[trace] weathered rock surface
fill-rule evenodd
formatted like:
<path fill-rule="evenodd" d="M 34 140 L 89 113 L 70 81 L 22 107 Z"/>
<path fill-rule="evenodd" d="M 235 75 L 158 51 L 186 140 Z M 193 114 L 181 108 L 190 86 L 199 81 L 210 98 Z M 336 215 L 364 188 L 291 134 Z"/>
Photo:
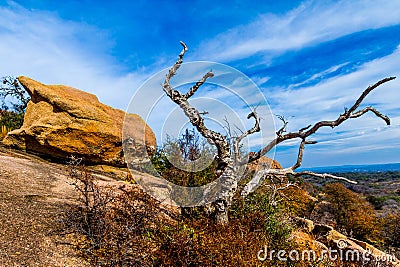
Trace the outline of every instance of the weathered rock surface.
<path fill-rule="evenodd" d="M 280 163 L 273 159 L 263 156 L 257 160 L 248 164 L 247 167 L 248 171 L 253 172 L 258 171 L 262 169 L 282 169 L 282 167 L 280 164 Z M 252 153 L 254 152 L 250 152 L 250 154 Z"/>
<path fill-rule="evenodd" d="M 31 100 L 28 104 L 23 125 L 20 129 L 8 133 L 2 143 L 7 146 L 24 150 L 41 155 L 49 156 L 54 158 L 65 159 L 72 155 L 83 157 L 87 163 L 125 166 L 122 144 L 122 131 L 124 120 L 128 125 L 124 128 L 129 130 L 129 142 L 133 143 L 134 153 L 138 160 L 142 160 L 147 149 L 156 146 L 155 135 L 147 124 L 136 114 L 129 114 L 100 103 L 96 96 L 68 86 L 60 85 L 45 85 L 26 77 L 18 77 L 19 81 L 31 96 Z"/>
<path fill-rule="evenodd" d="M 388 254 L 365 242 L 352 238 L 346 236 L 333 229 L 333 227 L 322 224 L 316 224 L 312 221 L 307 219 L 297 217 L 293 219 L 302 231 L 295 234 L 295 238 L 296 242 L 307 243 L 306 247 L 315 251 L 318 257 L 323 256 L 327 257 L 328 260 L 336 260 L 338 259 L 349 264 L 345 266 L 360 266 L 371 267 L 375 266 L 390 267 L 400 267 L 400 262 L 395 255 Z"/>
<path fill-rule="evenodd" d="M 72 185 L 68 182 L 68 172 L 66 166 L 49 163 L 36 157 L 4 149 L 0 145 L 0 266 L 71 266 L 82 267 L 90 265 L 76 255 L 76 253 L 71 246 L 60 245 L 73 241 L 65 236 L 57 235 L 61 229 L 60 220 L 70 204 L 74 203 L 78 196 Z M 109 181 L 115 183 L 111 178 L 101 177 Z"/>

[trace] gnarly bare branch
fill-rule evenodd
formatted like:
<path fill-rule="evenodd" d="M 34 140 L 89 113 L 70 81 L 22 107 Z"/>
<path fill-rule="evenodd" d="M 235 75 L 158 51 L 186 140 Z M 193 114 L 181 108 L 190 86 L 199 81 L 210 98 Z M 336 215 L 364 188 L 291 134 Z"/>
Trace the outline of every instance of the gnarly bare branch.
<path fill-rule="evenodd" d="M 225 114 L 223 121 L 224 119 L 225 125 L 226 126 L 223 126 L 225 129 L 228 135 L 229 140 L 232 140 L 233 136 L 232 134 L 231 127 L 230 123 L 227 117 L 226 116 Z"/>
<path fill-rule="evenodd" d="M 353 184 L 357 184 L 357 182 L 343 177 L 325 173 L 324 174 L 316 173 L 308 171 L 299 172 L 295 172 L 293 167 L 282 169 L 264 169 L 257 172 L 251 180 L 251 181 L 246 184 L 241 193 L 241 197 L 245 197 L 256 190 L 260 186 L 267 176 L 280 177 L 286 177 L 290 175 L 297 177 L 305 175 L 315 176 L 321 178 L 328 178 L 345 181 Z M 278 190 L 283 190 L 285 187 L 279 187 L 279 188 L 284 188 Z M 277 188 L 273 189 L 277 191 Z M 301 142 L 304 144 L 308 144 Z M 266 185 L 270 187 L 270 185 Z"/>
<path fill-rule="evenodd" d="M 298 155 L 297 160 L 297 162 L 290 168 L 293 170 L 294 170 L 300 167 L 302 162 L 304 149 L 306 142 L 306 141 L 307 140 L 303 139 L 299 147 Z"/>
<path fill-rule="evenodd" d="M 350 116 L 356 110 L 368 94 L 373 90 L 379 86 L 387 82 L 395 79 L 397 77 L 387 77 L 368 87 L 357 100 L 355 103 L 347 112 Z"/>
<path fill-rule="evenodd" d="M 385 115 L 384 115 L 374 108 L 369 106 L 361 110 L 350 115 L 350 118 L 357 118 L 363 115 L 369 111 L 373 112 L 376 116 L 381 118 L 385 121 L 387 125 L 390 125 L 390 118 Z"/>
<path fill-rule="evenodd" d="M 164 92 L 170 97 L 172 97 L 174 93 L 180 96 L 180 93 L 177 91 L 172 89 L 172 88 L 170 85 L 170 79 L 174 76 L 181 65 L 183 61 L 183 56 L 184 58 L 185 53 L 188 49 L 185 43 L 181 41 L 180 40 L 180 44 L 184 47 L 183 48 L 178 57 L 178 58 L 177 62 L 173 65 L 166 76 L 164 83 L 162 85 Z"/>
<path fill-rule="evenodd" d="M 309 129 L 312 125 L 311 124 L 307 126 L 300 129 L 299 131 L 300 133 L 305 131 Z"/>
<path fill-rule="evenodd" d="M 373 112 L 376 116 L 384 120 L 386 124 L 390 125 L 390 119 L 386 116 L 382 114 L 378 111 L 370 107 L 357 111 L 356 110 L 368 94 L 379 86 L 383 84 L 396 78 L 397 77 L 390 77 L 382 79 L 373 85 L 369 86 L 361 95 L 350 109 L 345 109 L 344 113 L 339 115 L 338 119 L 331 121 L 322 121 L 318 122 L 311 127 L 309 126 L 303 128 L 297 132 L 290 132 L 283 135 L 279 135 L 263 148 L 257 152 L 250 155 L 249 156 L 248 160 L 243 160 L 239 163 L 243 165 L 256 160 L 267 153 L 273 148 L 280 143 L 287 140 L 292 139 L 299 138 L 304 139 L 313 134 L 317 132 L 320 128 L 325 127 L 329 127 L 333 128 L 339 126 L 345 121 L 351 118 L 357 118 L 369 111 Z"/>
<path fill-rule="evenodd" d="M 241 193 L 241 196 L 244 197 L 253 192 L 260 186 L 267 176 L 271 175 L 274 176 L 285 176 L 290 173 L 294 173 L 292 169 L 290 168 L 286 168 L 288 169 L 264 169 L 257 171 L 251 180 L 246 184 Z"/>
<path fill-rule="evenodd" d="M 202 118 L 201 114 L 195 107 L 191 106 L 187 99 L 196 92 L 199 87 L 204 83 L 206 79 L 213 76 L 212 72 L 207 73 L 198 83 L 189 90 L 187 94 L 183 95 L 178 92 L 179 91 L 173 89 L 170 84 L 170 79 L 174 76 L 181 65 L 183 61 L 183 57 L 186 51 L 187 51 L 187 47 L 185 43 L 181 42 L 183 49 L 179 55 L 177 62 L 171 67 L 168 73 L 162 86 L 165 93 L 169 96 L 172 101 L 181 107 L 185 114 L 189 119 L 192 125 L 211 143 L 215 144 L 217 148 L 218 171 L 223 171 L 226 167 L 230 161 L 230 149 L 229 144 L 227 140 L 224 136 L 217 132 L 210 130 L 205 126 L 203 116 Z"/>
<path fill-rule="evenodd" d="M 276 134 L 278 137 L 282 135 L 285 131 L 286 133 L 286 129 L 288 122 L 285 118 L 284 116 L 280 115 L 276 115 L 278 119 L 282 121 L 283 123 L 282 127 L 276 132 Z"/>
<path fill-rule="evenodd" d="M 357 182 L 350 180 L 346 178 L 333 175 L 329 174 L 321 174 L 307 171 L 299 172 L 295 172 L 296 169 L 300 167 L 302 162 L 304 151 L 305 145 L 310 144 L 316 144 L 316 141 L 308 141 L 304 138 L 301 142 L 299 146 L 298 155 L 296 163 L 292 167 L 284 169 L 276 169 L 262 170 L 257 172 L 253 178 L 244 188 L 241 194 L 244 197 L 253 192 L 261 185 L 265 178 L 270 175 L 275 176 L 282 176 L 287 177 L 285 176 L 292 175 L 297 177 L 304 175 L 309 175 L 322 178 L 329 178 L 341 180 L 345 181 L 350 183 L 357 184 Z M 283 190 L 291 186 L 296 185 L 288 183 L 288 184 L 282 187 L 278 187 L 274 184 L 275 185 L 266 185 L 268 188 L 269 186 L 272 191 L 273 200 L 274 199 L 279 190 Z M 273 181 L 273 179 L 270 180 Z"/>
<path fill-rule="evenodd" d="M 299 150 L 296 164 L 291 167 L 291 168 L 293 171 L 300 167 L 302 162 L 304 150 L 306 144 L 315 144 L 318 142 L 314 141 L 307 141 L 304 139 L 303 139 L 299 147 Z"/>
<path fill-rule="evenodd" d="M 192 96 L 193 96 L 195 92 L 199 89 L 200 86 L 204 84 L 207 79 L 213 77 L 214 75 L 210 70 L 208 73 L 203 76 L 201 80 L 200 80 L 193 86 L 189 89 L 188 94 L 187 92 L 184 96 L 184 98 L 188 99 Z"/>
<path fill-rule="evenodd" d="M 244 187 L 241 193 L 241 197 L 245 197 L 256 190 L 263 182 L 268 176 L 269 180 L 269 183 L 264 185 L 271 190 L 270 197 L 270 201 L 272 204 L 277 203 L 276 198 L 277 195 L 285 197 L 280 191 L 282 191 L 291 187 L 298 187 L 296 183 L 293 183 L 287 180 L 288 173 L 294 173 L 290 168 L 282 170 L 283 169 L 267 169 L 259 170 L 255 175 L 251 181 Z"/>
<path fill-rule="evenodd" d="M 250 113 L 247 117 L 247 119 L 249 119 L 253 117 L 255 121 L 255 125 L 250 129 L 245 132 L 241 135 L 235 139 L 234 144 L 234 150 L 235 162 L 242 160 L 240 159 L 239 146 L 240 142 L 247 136 L 260 131 L 260 119 L 258 116 L 257 112 L 254 109 L 254 111 Z"/>
<path fill-rule="evenodd" d="M 299 172 L 292 174 L 297 177 L 299 176 L 308 175 L 317 177 L 326 179 L 329 178 L 338 180 L 342 180 L 348 182 L 348 183 L 357 184 L 357 182 L 346 178 L 345 177 L 337 176 L 330 174 L 326 173 L 320 174 L 321 173 L 316 173 L 308 171 L 302 171 L 304 172 Z"/>

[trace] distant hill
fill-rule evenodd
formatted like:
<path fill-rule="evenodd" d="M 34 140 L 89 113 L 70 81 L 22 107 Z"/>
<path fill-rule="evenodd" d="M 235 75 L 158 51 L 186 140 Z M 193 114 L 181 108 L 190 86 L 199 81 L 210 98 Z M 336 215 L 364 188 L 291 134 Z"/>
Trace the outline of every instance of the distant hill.
<path fill-rule="evenodd" d="M 386 164 L 382 164 L 362 165 L 353 165 L 331 166 L 322 167 L 304 168 L 299 168 L 298 172 L 299 171 L 311 171 L 319 173 L 336 173 L 357 172 L 379 172 L 396 171 L 400 171 L 400 163 L 390 163 Z"/>

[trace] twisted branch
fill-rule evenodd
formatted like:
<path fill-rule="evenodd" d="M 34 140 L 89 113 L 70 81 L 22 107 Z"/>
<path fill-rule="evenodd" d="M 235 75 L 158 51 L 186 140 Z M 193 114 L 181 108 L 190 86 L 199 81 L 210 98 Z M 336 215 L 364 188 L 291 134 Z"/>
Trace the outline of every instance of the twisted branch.
<path fill-rule="evenodd" d="M 286 133 L 286 129 L 288 122 L 284 117 L 285 116 L 280 115 L 276 115 L 278 119 L 282 121 L 283 123 L 282 127 L 276 132 L 277 137 L 278 136 L 281 136 L 285 131 Z"/>
<path fill-rule="evenodd" d="M 356 112 L 356 110 L 368 94 L 379 86 L 387 82 L 395 79 L 397 77 L 389 77 L 385 78 L 370 86 L 364 91 L 351 108 L 347 110 L 342 114 L 335 120 L 331 121 L 321 121 L 314 124 L 314 126 L 308 126 L 301 129 L 297 132 L 291 132 L 283 135 L 279 135 L 263 148 L 257 152 L 249 155 L 248 160 L 243 160 L 239 163 L 243 165 L 252 162 L 258 159 L 262 156 L 269 152 L 273 148 L 280 143 L 287 140 L 291 139 L 300 138 L 304 140 L 309 136 L 317 132 L 320 128 L 325 127 L 329 127 L 333 128 L 339 126 L 345 121 L 352 118 L 357 118 L 369 111 L 373 112 L 377 117 L 383 119 L 387 125 L 390 125 L 390 119 L 372 107 L 368 107 L 361 110 Z"/>
<path fill-rule="evenodd" d="M 233 145 L 234 151 L 235 162 L 240 161 L 239 145 L 242 140 L 249 135 L 254 134 L 252 133 L 259 132 L 260 130 L 260 119 L 258 116 L 257 112 L 254 109 L 254 111 L 250 113 L 247 117 L 247 119 L 249 119 L 253 117 L 255 121 L 255 125 L 250 129 L 243 133 L 238 137 L 235 140 Z"/>
<path fill-rule="evenodd" d="M 193 86 L 189 89 L 188 94 L 187 92 L 184 96 L 184 98 L 189 99 L 200 87 L 200 86 L 204 84 L 207 79 L 212 77 L 215 75 L 211 72 L 213 71 L 210 71 L 204 75 L 201 80 L 200 80 Z"/>
<path fill-rule="evenodd" d="M 258 171 L 251 180 L 246 184 L 241 193 L 241 197 L 245 197 L 256 190 L 260 186 L 267 176 L 280 177 L 286 177 L 290 175 L 297 177 L 305 175 L 315 176 L 315 177 L 327 179 L 328 178 L 337 180 L 341 180 L 353 184 L 357 184 L 357 182 L 343 177 L 325 173 L 323 174 L 311 172 L 310 171 L 296 172 L 293 169 L 293 167 L 282 169 L 266 169 Z M 284 188 L 287 188 L 285 184 Z"/>
<path fill-rule="evenodd" d="M 293 171 L 300 167 L 302 162 L 304 150 L 306 144 L 315 144 L 318 142 L 314 141 L 307 141 L 304 139 L 303 139 L 299 147 L 298 157 L 297 158 L 297 162 L 291 168 Z"/>
<path fill-rule="evenodd" d="M 189 89 L 189 91 L 184 95 L 171 87 L 170 83 L 170 79 L 174 76 L 181 65 L 186 51 L 188 50 L 186 44 L 182 42 L 180 42 L 183 47 L 182 51 L 179 55 L 177 62 L 172 66 L 167 74 L 164 82 L 162 85 L 164 92 L 169 96 L 172 101 L 181 107 L 185 114 L 189 119 L 191 123 L 209 142 L 214 144 L 217 148 L 217 158 L 218 166 L 217 171 L 223 171 L 226 167 L 230 161 L 230 149 L 229 144 L 225 137 L 221 134 L 217 132 L 210 130 L 205 126 L 203 117 L 201 112 L 200 112 L 188 102 L 188 98 L 190 98 L 208 78 L 215 76 L 211 71 L 204 75 L 202 79 Z"/>
<path fill-rule="evenodd" d="M 301 138 L 302 140 L 300 144 L 296 163 L 291 167 L 283 169 L 266 169 L 257 172 L 252 179 L 244 188 L 240 194 L 244 197 L 253 192 L 257 189 L 266 177 L 270 175 L 275 176 L 285 176 L 292 175 L 296 177 L 304 175 L 309 175 L 321 178 L 328 178 L 340 180 L 348 182 L 348 183 L 357 184 L 357 182 L 347 179 L 347 178 L 325 173 L 323 174 L 308 171 L 298 172 L 294 171 L 301 166 L 305 145 L 310 144 L 315 144 L 317 141 L 307 141 L 306 138 L 315 133 L 322 127 L 328 126 L 333 128 L 339 125 L 348 119 L 353 118 L 357 118 L 370 111 L 383 120 L 384 120 L 387 125 L 390 125 L 390 119 L 372 107 L 367 107 L 358 111 L 355 111 L 369 93 L 380 85 L 391 80 L 395 79 L 395 77 L 390 77 L 381 80 L 367 88 L 361 95 L 350 109 L 345 109 L 344 113 L 339 115 L 337 119 L 333 121 L 322 121 L 318 122 L 313 126 L 309 125 L 306 127 L 302 128 L 297 132 L 291 132 L 284 135 L 287 124 L 287 122 L 282 115 L 277 117 L 283 122 L 283 126 L 276 132 L 277 137 L 268 144 L 268 145 L 257 152 L 249 154 L 248 160 L 242 160 L 239 164 L 246 164 L 256 160 L 270 151 L 275 146 L 282 142 L 290 139 Z M 270 187 L 275 193 L 278 189 Z"/>

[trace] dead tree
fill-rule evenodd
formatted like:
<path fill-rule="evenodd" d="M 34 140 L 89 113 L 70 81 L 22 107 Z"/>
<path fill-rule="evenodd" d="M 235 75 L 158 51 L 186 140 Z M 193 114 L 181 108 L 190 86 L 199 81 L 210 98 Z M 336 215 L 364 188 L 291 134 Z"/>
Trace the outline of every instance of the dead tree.
<path fill-rule="evenodd" d="M 371 106 L 358 110 L 360 105 L 368 94 L 382 84 L 394 79 L 396 77 L 390 77 L 383 79 L 367 88 L 356 101 L 351 108 L 345 109 L 344 113 L 340 114 L 336 120 L 328 121 L 319 121 L 313 125 L 309 125 L 295 132 L 286 132 L 287 123 L 283 116 L 279 118 L 283 121 L 283 125 L 276 133 L 276 137 L 272 140 L 264 147 L 255 153 L 251 153 L 244 157 L 240 156 L 239 149 L 241 141 L 250 135 L 260 131 L 260 119 L 255 109 L 247 116 L 247 120 L 253 118 L 255 122 L 253 127 L 240 135 L 234 138 L 233 143 L 233 148 L 231 149 L 227 138 L 220 133 L 211 130 L 206 127 L 201 112 L 190 104 L 188 100 L 207 80 L 215 75 L 211 71 L 207 73 L 193 86 L 184 95 L 170 86 L 170 80 L 176 73 L 183 61 L 183 58 L 187 50 L 186 44 L 181 42 L 183 48 L 176 63 L 170 69 L 162 86 L 164 91 L 169 98 L 181 108 L 189 119 L 191 123 L 200 133 L 205 138 L 217 147 L 217 153 L 216 160 L 218 164 L 217 171 L 221 176 L 222 185 L 218 194 L 217 200 L 213 202 L 214 215 L 217 222 L 221 224 L 228 224 L 228 210 L 232 202 L 234 196 L 238 190 L 238 183 L 242 177 L 237 175 L 237 169 L 260 158 L 270 151 L 279 144 L 285 141 L 293 139 L 300 139 L 301 141 L 298 152 L 297 161 L 293 166 L 283 169 L 263 169 L 258 171 L 250 182 L 248 182 L 240 194 L 244 197 L 253 192 L 264 180 L 267 176 L 274 176 L 279 177 L 290 175 L 297 177 L 303 175 L 311 175 L 323 178 L 330 178 L 343 180 L 352 183 L 356 183 L 343 177 L 340 177 L 329 174 L 320 174 L 306 171 L 300 172 L 295 172 L 301 165 L 305 146 L 317 142 L 308 140 L 309 137 L 318 131 L 321 127 L 329 127 L 333 128 L 338 126 L 348 119 L 358 118 L 368 112 L 371 112 L 386 122 L 390 126 L 390 119 Z M 289 183 L 281 187 L 275 187 L 275 193 L 288 187 L 294 185 Z"/>

